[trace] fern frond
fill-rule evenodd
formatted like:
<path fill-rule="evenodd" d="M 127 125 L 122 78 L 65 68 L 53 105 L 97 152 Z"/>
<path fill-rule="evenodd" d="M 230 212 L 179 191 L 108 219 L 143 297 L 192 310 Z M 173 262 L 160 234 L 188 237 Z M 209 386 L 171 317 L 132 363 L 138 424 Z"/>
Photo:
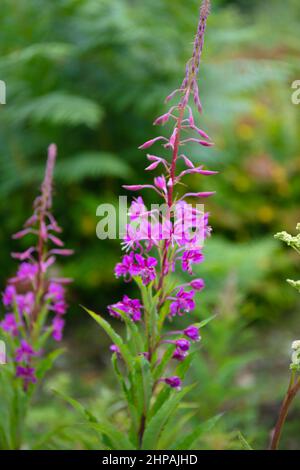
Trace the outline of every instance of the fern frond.
<path fill-rule="evenodd" d="M 94 128 L 99 124 L 103 115 L 103 110 L 97 103 L 87 98 L 61 91 L 57 92 L 53 92 L 27 102 L 22 105 L 18 105 L 10 108 L 9 113 L 18 122 L 20 122 L 28 120 L 35 124 L 42 123 L 48 123 L 54 125 L 62 125 L 71 126 L 86 125 L 87 127 Z"/>

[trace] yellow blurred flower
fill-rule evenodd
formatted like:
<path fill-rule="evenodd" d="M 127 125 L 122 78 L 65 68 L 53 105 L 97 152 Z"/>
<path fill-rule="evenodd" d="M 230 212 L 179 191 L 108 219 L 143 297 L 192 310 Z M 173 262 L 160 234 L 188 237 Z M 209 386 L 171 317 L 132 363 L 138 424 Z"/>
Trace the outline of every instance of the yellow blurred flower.
<path fill-rule="evenodd" d="M 257 212 L 258 218 L 261 222 L 266 223 L 267 223 L 271 222 L 274 218 L 274 210 L 271 206 L 265 205 L 259 208 Z"/>
<path fill-rule="evenodd" d="M 237 175 L 237 176 L 234 181 L 234 185 L 238 192 L 246 192 L 250 189 L 251 185 L 251 180 L 250 182 L 249 178 L 244 175 Z"/>
<path fill-rule="evenodd" d="M 85 217 L 82 217 L 80 222 L 81 228 L 81 232 L 85 235 L 91 235 L 95 233 L 95 219 L 91 217 L 87 216 L 83 216 Z"/>
<path fill-rule="evenodd" d="M 237 129 L 237 133 L 239 137 L 243 140 L 251 140 L 253 139 L 255 134 L 254 129 L 251 125 L 244 123 L 242 123 L 238 125 Z"/>
<path fill-rule="evenodd" d="M 263 104 L 261 102 L 259 103 L 255 103 L 255 105 L 253 108 L 253 114 L 255 118 L 261 121 L 265 121 L 268 117 L 269 111 L 267 107 Z"/>

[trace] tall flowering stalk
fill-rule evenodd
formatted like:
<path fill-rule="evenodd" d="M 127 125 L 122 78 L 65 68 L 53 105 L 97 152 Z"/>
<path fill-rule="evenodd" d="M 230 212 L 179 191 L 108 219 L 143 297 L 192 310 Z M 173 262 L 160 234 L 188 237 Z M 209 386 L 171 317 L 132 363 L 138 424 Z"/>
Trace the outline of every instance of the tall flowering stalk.
<path fill-rule="evenodd" d="M 195 144 L 205 148 L 211 147 L 213 143 L 207 134 L 196 125 L 192 108 L 202 111 L 197 81 L 197 76 L 200 66 L 206 26 L 210 3 L 206 0 L 201 5 L 199 23 L 194 43 L 193 55 L 186 65 L 186 72 L 182 85 L 167 97 L 166 102 L 179 98 L 167 112 L 155 120 L 154 125 L 171 124 L 170 137 L 162 135 L 152 138 L 138 148 L 145 151 L 160 143 L 165 156 L 147 154 L 149 162 L 146 171 L 161 169 L 163 173 L 154 177 L 153 184 L 124 186 L 129 191 L 137 192 L 150 189 L 161 198 L 163 210 L 154 205 L 148 211 L 141 195 L 133 199 L 129 212 L 129 220 L 123 242 L 123 247 L 127 252 L 115 268 L 115 276 L 129 282 L 134 280 L 140 291 L 140 298 L 131 298 L 126 295 L 108 308 L 110 315 L 123 321 L 127 328 L 127 339 L 123 340 L 102 317 L 88 310 L 90 314 L 104 329 L 113 341 L 111 348 L 113 365 L 126 399 L 130 415 L 131 427 L 128 439 L 108 423 L 104 425 L 92 423 L 105 437 L 107 444 L 110 448 L 157 448 L 164 429 L 189 387 L 182 388 L 182 382 L 192 357 L 190 353 L 192 343 L 200 340 L 200 324 L 187 324 L 183 330 L 165 330 L 166 323 L 178 316 L 187 316 L 195 308 L 196 294 L 204 289 L 204 280 L 193 279 L 180 286 L 176 280 L 176 272 L 183 272 L 193 276 L 193 266 L 204 261 L 202 250 L 204 239 L 209 235 L 208 216 L 201 205 L 188 204 L 187 200 L 198 201 L 211 196 L 213 192 L 183 192 L 185 175 L 211 176 L 216 173 L 194 163 L 186 154 L 187 144 Z M 192 437 L 184 440 L 186 446 L 192 446 L 198 435 L 194 430 Z M 185 448 L 179 438 L 172 448 Z"/>
<path fill-rule="evenodd" d="M 52 202 L 53 174 L 56 158 L 56 147 L 53 143 L 49 148 L 46 171 L 40 194 L 34 202 L 32 216 L 26 221 L 22 230 L 14 235 L 13 239 L 20 239 L 24 237 L 31 237 L 35 242 L 22 253 L 12 253 L 12 257 L 20 262 L 16 275 L 10 278 L 3 293 L 2 300 L 6 313 L 0 324 L 1 331 L 9 350 L 7 365 L 0 368 L 0 381 L 7 393 L 7 405 L 9 410 L 8 425 L 1 428 L 0 442 L 5 447 L 18 447 L 21 442 L 21 430 L 26 412 L 26 408 L 38 381 L 51 366 L 54 360 L 61 351 L 57 349 L 49 355 L 45 355 L 44 349 L 51 336 L 55 342 L 61 341 L 65 322 L 64 317 L 67 310 L 67 305 L 65 299 L 65 285 L 70 280 L 63 278 L 59 278 L 50 273 L 55 272 L 54 266 L 57 255 L 66 256 L 71 255 L 72 251 L 64 248 L 64 243 L 59 237 L 61 230 L 52 213 Z"/>
<path fill-rule="evenodd" d="M 290 367 L 290 379 L 287 391 L 280 409 L 279 415 L 274 429 L 272 433 L 270 445 L 270 450 L 277 450 L 279 445 L 283 429 L 285 423 L 291 406 L 300 390 L 300 339 L 292 342 L 292 355 Z M 276 234 L 275 238 L 284 242 L 295 250 L 300 255 L 300 224 L 298 224 L 297 229 L 299 232 L 295 237 L 284 231 Z M 300 280 L 295 281 L 288 279 L 287 281 L 291 286 L 295 288 L 300 292 Z"/>

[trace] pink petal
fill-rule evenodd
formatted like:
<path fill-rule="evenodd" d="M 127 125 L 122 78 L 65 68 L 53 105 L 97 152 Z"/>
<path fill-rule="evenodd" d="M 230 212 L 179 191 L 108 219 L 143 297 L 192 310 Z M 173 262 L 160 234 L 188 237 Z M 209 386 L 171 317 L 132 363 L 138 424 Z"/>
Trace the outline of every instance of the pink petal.
<path fill-rule="evenodd" d="M 55 159 L 57 155 L 57 148 L 56 144 L 53 143 L 49 145 L 48 150 L 48 155 L 50 159 Z"/>
<path fill-rule="evenodd" d="M 64 246 L 64 243 L 57 237 L 51 234 L 49 234 L 49 239 L 56 245 L 60 247 Z"/>
<path fill-rule="evenodd" d="M 151 164 L 147 167 L 145 169 L 146 171 L 150 171 L 156 169 L 160 163 L 158 160 L 157 162 L 155 162 Z"/>
<path fill-rule="evenodd" d="M 179 200 L 181 200 L 187 197 L 197 197 L 201 198 L 202 197 L 204 198 L 209 197 L 215 194 L 217 192 L 200 192 L 196 193 L 187 193 Z"/>
<path fill-rule="evenodd" d="M 177 90 L 174 90 L 171 94 L 166 97 L 165 101 L 166 103 L 170 101 L 177 93 L 181 91 L 180 89 L 175 89 Z"/>
<path fill-rule="evenodd" d="M 146 142 L 137 148 L 139 148 L 141 150 L 146 149 L 150 147 L 156 142 L 160 140 L 168 140 L 164 137 L 162 136 L 158 136 L 160 137 L 157 137 Z"/>
<path fill-rule="evenodd" d="M 35 233 L 37 232 L 31 229 L 32 228 L 28 228 L 18 232 L 11 237 L 14 239 L 19 239 L 25 236 L 30 233 Z"/>
<path fill-rule="evenodd" d="M 168 121 L 170 117 L 170 112 L 169 112 L 165 114 L 164 114 L 156 119 L 153 124 L 156 125 L 163 125 L 168 122 Z"/>
<path fill-rule="evenodd" d="M 206 139 L 210 141 L 211 140 L 209 136 L 202 130 L 195 126 L 191 126 L 193 130 L 194 130 L 200 135 Z"/>
<path fill-rule="evenodd" d="M 189 139 L 184 140 L 180 143 L 182 144 L 190 142 L 194 142 L 206 147 L 210 147 L 214 146 L 214 144 L 213 142 L 209 142 L 202 140 L 193 138 L 189 138 Z"/>
<path fill-rule="evenodd" d="M 170 139 L 169 143 L 172 148 L 174 148 L 175 143 L 176 141 L 178 130 L 178 129 L 176 126 L 175 128 Z"/>
<path fill-rule="evenodd" d="M 64 256 L 70 256 L 74 254 L 74 250 L 68 249 L 54 249 L 49 252 L 51 254 L 52 254 Z"/>
<path fill-rule="evenodd" d="M 188 166 L 186 167 L 193 168 L 194 168 L 194 165 L 190 159 L 184 155 L 181 155 L 180 158 L 182 158 L 186 164 Z"/>
<path fill-rule="evenodd" d="M 26 251 L 19 253 L 11 253 L 11 256 L 16 259 L 18 259 L 22 261 L 26 260 L 26 259 L 30 258 L 31 253 L 35 251 L 35 248 L 33 247 L 31 247 L 26 250 Z"/>

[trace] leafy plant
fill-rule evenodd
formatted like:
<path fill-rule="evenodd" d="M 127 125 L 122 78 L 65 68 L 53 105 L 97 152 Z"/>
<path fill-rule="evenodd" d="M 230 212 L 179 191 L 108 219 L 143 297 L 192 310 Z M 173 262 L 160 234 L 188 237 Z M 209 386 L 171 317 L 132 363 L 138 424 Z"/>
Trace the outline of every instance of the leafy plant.
<path fill-rule="evenodd" d="M 291 371 L 291 375 L 288 389 L 280 410 L 279 417 L 272 435 L 270 446 L 271 450 L 276 450 L 278 448 L 283 428 L 290 408 L 296 396 L 300 390 L 300 379 L 299 375 L 300 369 L 300 341 L 297 340 L 292 343 L 292 361 L 290 367 Z M 275 235 L 276 238 L 284 242 L 295 250 L 300 255 L 300 234 L 293 236 L 285 232 L 280 232 Z M 300 281 L 287 280 L 287 282 L 299 291 L 300 291 Z M 297 225 L 297 230 L 300 231 L 300 224 Z"/>
<path fill-rule="evenodd" d="M 175 192 L 186 175 L 194 174 L 210 176 L 216 173 L 195 165 L 186 155 L 181 153 L 181 147 L 188 143 L 195 143 L 203 147 L 209 147 L 213 145 L 208 135 L 196 126 L 189 101 L 192 96 L 198 111 L 202 111 L 196 79 L 200 64 L 207 18 L 209 13 L 209 1 L 204 0 L 200 10 L 200 17 L 192 57 L 187 64 L 185 77 L 181 86 L 169 95 L 165 101 L 170 101 L 179 93 L 179 103 L 171 107 L 169 111 L 156 119 L 154 125 L 163 125 L 173 120 L 170 138 L 158 136 L 139 146 L 142 150 L 150 148 L 158 141 L 164 141 L 164 149 L 171 152 L 171 162 L 166 158 L 147 154 L 150 165 L 145 169 L 149 172 L 162 167 L 166 174 L 154 178 L 154 185 L 125 185 L 125 189 L 133 191 L 151 189 L 163 199 L 165 212 L 155 206 L 148 211 L 141 197 L 134 199 L 129 210 L 130 219 L 124 238 L 124 245 L 128 252 L 115 267 L 116 276 L 135 281 L 140 291 L 142 301 L 125 296 L 121 301 L 109 306 L 108 310 L 112 316 L 124 321 L 127 332 L 126 342 L 104 318 L 87 309 L 92 318 L 102 327 L 113 343 L 111 347 L 113 368 L 120 383 L 130 416 L 130 427 L 128 435 L 108 422 L 98 421 L 92 413 L 70 397 L 68 401 L 90 422 L 90 426 L 101 434 L 109 449 L 159 449 L 165 447 L 175 449 L 184 449 L 192 447 L 202 434 L 216 422 L 217 417 L 195 429 L 188 435 L 173 442 L 167 432 L 184 397 L 194 386 L 181 387 L 194 355 L 188 353 L 192 342 L 200 340 L 199 329 L 209 321 L 193 324 L 179 331 L 165 331 L 166 320 L 185 314 L 195 308 L 194 294 L 204 288 L 204 281 L 198 278 L 180 286 L 170 278 L 179 262 L 183 271 L 193 276 L 192 267 L 203 262 L 202 241 L 209 236 L 208 216 L 201 205 L 194 207 L 185 200 L 189 198 L 205 198 L 211 196 L 212 192 L 187 192 L 181 197 Z M 176 360 L 179 364 L 171 376 L 169 370 Z M 184 167 L 178 174 L 177 168 L 182 162 Z"/>
<path fill-rule="evenodd" d="M 40 194 L 35 200 L 33 215 L 25 222 L 23 230 L 14 235 L 15 240 L 32 235 L 36 240 L 36 244 L 19 253 L 13 253 L 12 257 L 20 261 L 20 265 L 15 276 L 10 279 L 3 295 L 3 305 L 8 312 L 0 323 L 1 333 L 8 347 L 8 364 L 2 366 L 0 370 L 1 395 L 0 412 L 0 449 L 20 449 L 24 442 L 24 427 L 26 414 L 38 381 L 42 379 L 47 371 L 51 369 L 56 358 L 61 354 L 62 350 L 57 348 L 49 354 L 44 355 L 44 350 L 52 334 L 55 341 L 61 341 L 65 322 L 62 318 L 67 309 L 64 284 L 70 281 L 64 278 L 58 278 L 55 274 L 49 275 L 49 269 L 55 262 L 57 255 L 68 256 L 73 252 L 62 247 L 64 243 L 57 235 L 62 231 L 51 212 L 52 206 L 52 195 L 53 173 L 56 157 L 56 145 L 50 145 L 46 171 Z M 49 318 L 53 311 L 54 317 L 49 325 Z"/>

